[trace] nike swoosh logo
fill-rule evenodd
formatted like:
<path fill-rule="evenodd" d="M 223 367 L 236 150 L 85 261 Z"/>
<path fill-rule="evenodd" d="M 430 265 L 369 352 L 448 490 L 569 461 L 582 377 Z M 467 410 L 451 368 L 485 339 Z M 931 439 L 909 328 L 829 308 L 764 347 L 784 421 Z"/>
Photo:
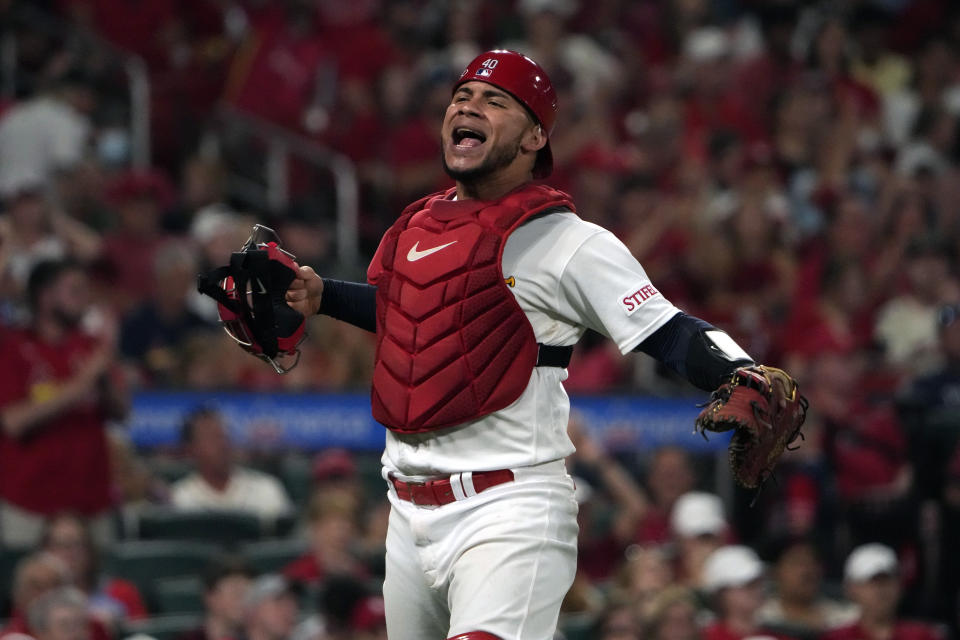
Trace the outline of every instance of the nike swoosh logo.
<path fill-rule="evenodd" d="M 266 288 L 262 282 L 259 278 L 255 278 L 256 283 L 259 285 L 259 291 L 258 293 L 262 294 L 266 294 L 267 292 Z"/>
<path fill-rule="evenodd" d="M 407 254 L 408 261 L 413 262 L 437 252 L 457 242 L 455 239 L 454 241 L 441 245 L 424 250 L 418 251 L 419 240 L 417 241 Z"/>

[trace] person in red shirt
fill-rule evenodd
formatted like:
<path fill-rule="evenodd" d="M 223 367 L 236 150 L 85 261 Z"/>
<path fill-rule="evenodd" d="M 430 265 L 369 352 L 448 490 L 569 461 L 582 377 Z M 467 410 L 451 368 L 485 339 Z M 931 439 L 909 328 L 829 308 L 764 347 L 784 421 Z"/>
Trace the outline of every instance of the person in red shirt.
<path fill-rule="evenodd" d="M 157 289 L 155 275 L 157 255 L 161 248 L 173 239 L 162 227 L 164 215 L 174 203 L 175 191 L 167 176 L 159 170 L 132 170 L 118 175 L 107 189 L 107 197 L 116 214 L 116 226 L 104 234 L 101 254 L 96 264 L 100 279 L 108 285 L 104 292 L 112 307 L 120 313 L 130 312 L 139 305 L 156 298 Z"/>
<path fill-rule="evenodd" d="M 682 448 L 668 445 L 658 449 L 653 453 L 645 483 L 651 502 L 648 509 L 638 523 L 635 542 L 639 544 L 662 544 L 672 540 L 670 518 L 674 506 L 678 499 L 695 488 L 697 478 L 690 455 Z"/>
<path fill-rule="evenodd" d="M 933 626 L 898 619 L 897 610 L 902 593 L 899 577 L 899 562 L 892 548 L 876 543 L 868 543 L 853 550 L 846 560 L 844 571 L 844 583 L 848 597 L 860 607 L 860 615 L 858 621 L 823 634 L 820 640 L 945 640 L 946 635 Z"/>
<path fill-rule="evenodd" d="M 3 332 L 0 343 L 0 427 L 0 545 L 23 548 L 37 544 L 46 517 L 62 511 L 74 511 L 86 517 L 96 517 L 93 526 L 99 537 L 109 538 L 109 520 L 105 515 L 111 505 L 110 471 L 105 426 L 107 418 L 122 416 L 128 406 L 120 384 L 107 380 L 116 350 L 116 326 L 105 317 L 99 339 L 80 327 L 89 310 L 89 282 L 83 269 L 72 261 L 50 261 L 37 264 L 28 280 L 28 295 L 33 317 L 30 327 Z"/>

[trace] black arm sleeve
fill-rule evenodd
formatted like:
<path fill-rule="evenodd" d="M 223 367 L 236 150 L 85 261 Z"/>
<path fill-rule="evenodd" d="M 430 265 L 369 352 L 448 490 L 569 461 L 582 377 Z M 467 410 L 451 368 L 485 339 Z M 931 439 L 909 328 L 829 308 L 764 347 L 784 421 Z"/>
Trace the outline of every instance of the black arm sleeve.
<path fill-rule="evenodd" d="M 321 305 L 318 314 L 323 314 L 348 323 L 371 332 L 376 332 L 376 287 L 365 283 L 349 282 L 323 278 L 324 286 L 321 301 Z"/>
<path fill-rule="evenodd" d="M 714 390 L 739 367 L 754 364 L 750 359 L 731 360 L 705 335 L 706 331 L 720 331 L 707 322 L 681 312 L 673 316 L 670 320 L 637 346 L 634 351 L 640 351 L 655 358 L 699 388 L 708 391 Z"/>

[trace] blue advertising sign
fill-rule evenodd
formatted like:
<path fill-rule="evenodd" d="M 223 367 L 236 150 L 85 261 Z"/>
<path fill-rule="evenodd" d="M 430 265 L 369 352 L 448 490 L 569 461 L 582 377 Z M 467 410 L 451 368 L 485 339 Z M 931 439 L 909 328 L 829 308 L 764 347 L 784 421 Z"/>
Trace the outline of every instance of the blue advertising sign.
<path fill-rule="evenodd" d="M 233 439 L 239 446 L 266 450 L 294 448 L 305 450 L 316 450 L 331 447 L 373 451 L 383 449 L 385 428 L 372 420 L 369 395 L 364 393 L 334 394 L 265 394 L 230 392 L 141 392 L 135 395 L 128 425 L 133 443 L 140 448 L 176 446 L 184 417 L 200 406 L 211 406 L 224 414 Z M 692 400 L 631 397 L 572 397 L 571 405 L 589 431 L 610 450 L 652 448 L 666 444 L 674 444 L 699 452 L 709 452 L 724 448 L 729 438 L 713 435 L 708 442 L 693 432 L 693 421 L 699 411 Z"/>

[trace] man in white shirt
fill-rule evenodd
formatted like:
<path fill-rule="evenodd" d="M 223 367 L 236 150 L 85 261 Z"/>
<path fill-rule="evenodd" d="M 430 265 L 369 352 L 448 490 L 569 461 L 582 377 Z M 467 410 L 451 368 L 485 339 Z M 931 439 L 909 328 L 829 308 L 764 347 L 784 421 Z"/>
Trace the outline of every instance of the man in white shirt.
<path fill-rule="evenodd" d="M 89 86 L 89 80 L 79 73 L 71 72 L 56 80 L 51 90 L 14 105 L 0 121 L 0 193 L 13 193 L 26 181 L 46 182 L 60 172 L 75 167 L 89 150 L 91 127 L 88 115 L 93 107 L 94 95 Z"/>
<path fill-rule="evenodd" d="M 195 464 L 196 470 L 173 485 L 171 489 L 171 499 L 174 506 L 186 510 L 229 510 L 244 511 L 265 518 L 275 518 L 290 512 L 292 505 L 280 482 L 270 475 L 236 465 L 234 451 L 221 414 L 214 409 L 203 407 L 194 411 L 186 418 L 181 431 L 181 444 Z"/>

